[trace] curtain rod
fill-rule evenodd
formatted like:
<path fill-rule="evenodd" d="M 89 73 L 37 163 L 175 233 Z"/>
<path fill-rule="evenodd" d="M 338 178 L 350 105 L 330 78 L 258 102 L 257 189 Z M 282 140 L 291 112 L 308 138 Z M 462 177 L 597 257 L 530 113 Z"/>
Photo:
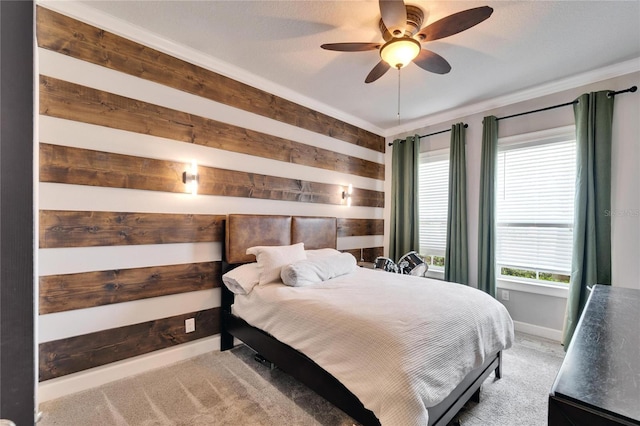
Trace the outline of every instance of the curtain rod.
<path fill-rule="evenodd" d="M 447 129 L 431 133 L 419 136 L 420 139 L 426 137 L 435 135 L 443 133 L 450 132 L 452 128 L 448 128 L 450 129 Z M 468 128 L 468 124 L 465 123 L 463 127 Z M 391 142 L 387 144 L 389 145 L 387 146 L 391 146 L 394 144 Z M 404 141 L 402 140 L 400 143 L 401 143 Z"/>
<path fill-rule="evenodd" d="M 498 121 L 501 120 L 520 116 L 554 109 L 566 106 L 577 104 L 579 100 L 574 100 L 574 101 L 556 105 L 544 108 L 534 110 L 497 118 Z M 624 90 L 613 92 L 608 92 L 608 97 L 613 97 L 619 94 L 630 92 L 632 93 L 637 91 L 637 86 L 633 86 Z"/>

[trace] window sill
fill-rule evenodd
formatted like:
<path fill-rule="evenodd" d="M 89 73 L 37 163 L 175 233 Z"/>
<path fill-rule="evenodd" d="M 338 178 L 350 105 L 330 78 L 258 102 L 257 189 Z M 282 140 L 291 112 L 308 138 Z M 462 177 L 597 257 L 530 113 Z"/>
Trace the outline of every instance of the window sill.
<path fill-rule="evenodd" d="M 569 289 L 569 285 L 560 285 L 525 282 L 516 280 L 501 278 L 496 279 L 498 289 L 503 289 L 523 292 L 568 299 Z"/>

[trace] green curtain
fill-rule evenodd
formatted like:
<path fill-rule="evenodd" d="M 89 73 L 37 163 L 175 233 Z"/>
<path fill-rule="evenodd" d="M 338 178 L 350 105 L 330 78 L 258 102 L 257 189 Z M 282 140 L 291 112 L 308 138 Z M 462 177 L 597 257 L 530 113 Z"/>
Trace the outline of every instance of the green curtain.
<path fill-rule="evenodd" d="M 608 96 L 609 90 L 581 95 L 574 107 L 576 127 L 576 156 L 577 168 L 574 216 L 572 269 L 563 336 L 563 345 L 567 348 L 589 294 L 587 287 L 596 284 L 611 284 L 611 162 L 612 122 L 614 98 Z"/>
<path fill-rule="evenodd" d="M 463 122 L 452 125 L 450 147 L 448 209 L 445 260 L 445 269 L 444 280 L 468 285 L 468 258 L 467 223 L 466 176 L 465 133 L 465 128 Z"/>
<path fill-rule="evenodd" d="M 407 137 L 404 141 L 398 139 L 393 142 L 392 163 L 391 215 L 390 220 L 390 234 L 389 257 L 394 261 L 411 250 L 419 250 L 418 182 L 420 142 L 419 135 Z"/>
<path fill-rule="evenodd" d="M 496 238 L 495 211 L 497 182 L 496 178 L 497 168 L 498 119 L 494 116 L 486 116 L 483 121 L 483 130 L 480 179 L 478 236 L 478 288 L 495 297 L 496 293 L 496 266 L 495 262 Z"/>

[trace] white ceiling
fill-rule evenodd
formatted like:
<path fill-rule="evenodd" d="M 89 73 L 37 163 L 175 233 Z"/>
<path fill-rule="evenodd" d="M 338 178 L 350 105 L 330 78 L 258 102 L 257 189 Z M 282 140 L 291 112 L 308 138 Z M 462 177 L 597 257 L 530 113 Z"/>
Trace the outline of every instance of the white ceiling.
<path fill-rule="evenodd" d="M 320 44 L 342 42 L 381 42 L 378 24 L 380 18 L 378 1 L 81 1 L 79 6 L 100 16 L 104 13 L 156 35 L 189 52 L 201 54 L 226 67 L 221 68 L 233 77 L 234 68 L 245 82 L 327 113 L 338 112 L 341 119 L 352 118 L 355 124 L 385 135 L 434 114 L 483 102 L 563 79 L 578 74 L 629 61 L 640 69 L 640 1 L 406 1 L 420 7 L 425 13 L 425 25 L 456 12 L 488 4 L 494 8 L 493 15 L 486 21 L 462 33 L 422 45 L 448 59 L 453 71 L 444 75 L 432 74 L 412 64 L 401 71 L 401 124 L 397 119 L 398 72 L 392 69 L 375 83 L 365 84 L 363 80 L 379 59 L 377 51 L 347 53 L 322 50 Z"/>

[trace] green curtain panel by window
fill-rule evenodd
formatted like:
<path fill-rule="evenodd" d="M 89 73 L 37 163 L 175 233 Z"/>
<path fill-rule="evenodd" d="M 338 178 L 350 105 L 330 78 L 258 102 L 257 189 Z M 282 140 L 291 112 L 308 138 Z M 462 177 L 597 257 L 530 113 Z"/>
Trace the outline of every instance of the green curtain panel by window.
<path fill-rule="evenodd" d="M 567 348 L 589 294 L 587 287 L 596 284 L 611 284 L 611 155 L 613 110 L 614 98 L 608 96 L 609 90 L 580 95 L 574 109 L 576 128 L 576 155 L 577 169 L 574 214 L 572 269 L 563 336 L 563 345 Z"/>
<path fill-rule="evenodd" d="M 496 293 L 496 266 L 495 262 L 496 240 L 496 226 L 495 221 L 497 184 L 496 180 L 498 139 L 498 119 L 494 116 L 486 116 L 483 121 L 483 130 L 479 203 L 478 246 L 478 288 L 495 297 Z"/>
<path fill-rule="evenodd" d="M 400 257 L 410 251 L 419 249 L 418 183 L 418 177 L 420 142 L 419 135 L 407 137 L 404 141 L 398 139 L 393 142 L 392 163 L 392 179 L 391 202 L 389 257 L 395 261 Z"/>
<path fill-rule="evenodd" d="M 465 128 L 463 122 L 452 125 L 450 147 L 449 181 L 448 207 L 444 280 L 464 284 L 468 284 L 468 258 L 466 180 Z"/>

